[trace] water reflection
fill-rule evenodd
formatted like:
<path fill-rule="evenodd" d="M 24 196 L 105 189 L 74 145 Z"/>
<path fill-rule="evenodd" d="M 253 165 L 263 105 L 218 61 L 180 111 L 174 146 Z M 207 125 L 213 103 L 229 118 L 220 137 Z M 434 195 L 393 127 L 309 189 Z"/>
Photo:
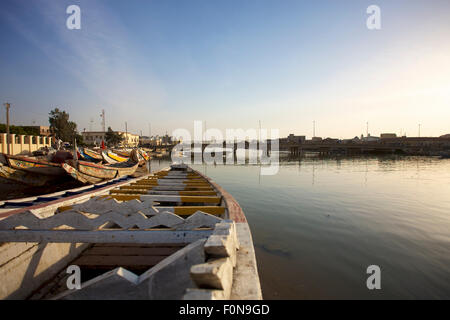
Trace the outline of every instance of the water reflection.
<path fill-rule="evenodd" d="M 300 159 L 280 159 L 281 168 L 276 176 L 260 176 L 260 165 L 198 165 L 192 166 L 211 177 L 233 195 L 242 206 L 250 224 L 257 253 L 257 257 L 264 297 L 293 299 L 308 298 L 329 299 L 354 298 L 373 299 L 412 298 L 450 299 L 450 159 L 390 156 L 386 157 L 350 157 L 329 158 L 307 157 Z M 382 290 L 370 292 L 366 287 L 366 267 L 372 264 L 380 265 L 382 272 Z"/>

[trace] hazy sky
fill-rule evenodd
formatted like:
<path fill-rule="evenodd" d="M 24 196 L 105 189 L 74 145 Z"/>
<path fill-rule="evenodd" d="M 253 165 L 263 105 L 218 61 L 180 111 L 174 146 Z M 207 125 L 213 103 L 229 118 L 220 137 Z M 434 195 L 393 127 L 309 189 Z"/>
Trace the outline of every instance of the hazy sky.
<path fill-rule="evenodd" d="M 123 131 L 127 120 L 129 132 L 148 134 L 150 122 L 152 134 L 170 133 L 177 128 L 193 129 L 193 120 L 204 120 L 208 128 L 257 128 L 260 119 L 264 128 L 279 128 L 282 136 L 292 133 L 312 136 L 312 121 L 316 120 L 316 136 L 351 137 L 365 133 L 367 120 L 372 136 L 384 132 L 405 132 L 409 136 L 416 136 L 420 122 L 422 135 L 439 135 L 450 132 L 450 0 L 421 1 L 371 0 L 336 1 L 196 0 L 106 0 L 102 1 L 54 0 L 0 0 L 0 101 L 12 103 L 11 116 L 13 124 L 48 124 L 48 112 L 56 106 L 68 111 L 80 130 L 101 130 L 100 110 L 105 109 L 107 126 Z M 381 9 L 382 30 L 368 30 L 366 26 L 366 7 L 376 3 Z M 66 26 L 66 8 L 73 3 L 81 7 L 81 30 L 69 30 Z M 0 117 L 0 122 L 5 122 L 4 107 Z"/>

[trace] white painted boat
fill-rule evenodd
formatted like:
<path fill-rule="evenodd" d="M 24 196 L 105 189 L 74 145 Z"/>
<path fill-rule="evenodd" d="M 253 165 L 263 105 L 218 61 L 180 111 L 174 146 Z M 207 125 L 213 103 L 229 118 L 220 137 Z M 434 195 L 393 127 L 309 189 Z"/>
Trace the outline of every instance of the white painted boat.
<path fill-rule="evenodd" d="M 0 298 L 5 299 L 242 299 L 262 299 L 261 291 L 251 233 L 243 211 L 233 197 L 206 176 L 183 165 L 176 165 L 167 169 L 135 179 L 126 178 L 49 195 L 0 203 Z M 80 289 L 69 289 L 67 285 L 70 276 L 66 269 L 71 265 L 78 266 L 81 273 Z"/>

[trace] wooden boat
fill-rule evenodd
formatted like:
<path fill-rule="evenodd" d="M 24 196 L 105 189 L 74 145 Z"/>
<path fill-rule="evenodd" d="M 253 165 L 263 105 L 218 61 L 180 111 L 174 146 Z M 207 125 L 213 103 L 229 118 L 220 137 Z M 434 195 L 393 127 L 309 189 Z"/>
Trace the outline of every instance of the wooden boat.
<path fill-rule="evenodd" d="M 129 160 L 129 158 L 122 157 L 112 152 L 108 151 L 103 151 L 102 154 L 103 159 L 106 163 L 113 164 L 121 162 L 125 162 Z"/>
<path fill-rule="evenodd" d="M 9 180 L 32 186 L 38 187 L 42 186 L 47 185 L 53 181 L 55 181 L 53 177 L 49 175 L 42 175 L 29 172 L 22 170 L 15 169 L 4 165 L 0 163 L 0 177 Z"/>
<path fill-rule="evenodd" d="M 97 161 L 102 161 L 103 159 L 103 158 L 101 154 L 87 148 L 84 148 L 83 150 L 85 154 L 91 158 L 96 160 Z"/>
<path fill-rule="evenodd" d="M 138 150 L 139 154 L 143 157 L 145 161 L 149 161 L 150 159 L 150 155 L 149 157 L 148 153 L 143 150 L 139 148 Z"/>
<path fill-rule="evenodd" d="M 102 154 L 103 161 L 108 164 L 115 164 L 119 162 L 115 160 L 110 157 L 106 151 L 103 151 Z"/>
<path fill-rule="evenodd" d="M 185 166 L 175 166 L 136 179 L 116 180 L 75 190 L 40 197 L 4 202 L 0 207 L 0 259 L 0 298 L 5 299 L 229 299 L 262 299 L 261 291 L 250 229 L 241 208 L 232 196 L 211 180 L 200 173 Z M 78 266 L 81 276 L 80 290 L 69 289 L 67 285 L 69 276 L 74 273 L 69 267 Z"/>
<path fill-rule="evenodd" d="M 86 151 L 89 149 L 83 148 L 78 148 L 78 152 L 80 155 L 82 160 L 99 163 L 97 162 L 102 162 L 103 158 L 99 155 L 94 157 L 95 156 L 90 155 L 92 152 L 90 154 Z"/>
<path fill-rule="evenodd" d="M 109 151 L 107 151 L 106 154 L 107 154 L 109 158 L 111 158 L 116 161 L 119 162 L 123 162 L 128 161 L 129 157 L 124 157 L 120 156 L 117 154 L 113 152 Z"/>
<path fill-rule="evenodd" d="M 128 175 L 134 174 L 139 164 L 137 161 L 130 161 L 113 164 L 105 165 L 98 164 L 90 162 L 82 161 L 69 161 L 63 164 L 63 169 L 74 178 L 79 181 L 83 183 L 97 183 L 101 181 L 108 180 Z"/>
<path fill-rule="evenodd" d="M 43 159 L 30 157 L 20 156 L 5 155 L 9 166 L 14 169 L 27 171 L 33 173 L 43 175 L 57 176 L 61 176 L 65 175 L 65 171 L 60 163 L 54 163 Z"/>
<path fill-rule="evenodd" d="M 130 157 L 131 151 L 132 150 L 120 150 L 114 149 L 113 152 L 118 155 L 122 157 L 126 158 Z"/>

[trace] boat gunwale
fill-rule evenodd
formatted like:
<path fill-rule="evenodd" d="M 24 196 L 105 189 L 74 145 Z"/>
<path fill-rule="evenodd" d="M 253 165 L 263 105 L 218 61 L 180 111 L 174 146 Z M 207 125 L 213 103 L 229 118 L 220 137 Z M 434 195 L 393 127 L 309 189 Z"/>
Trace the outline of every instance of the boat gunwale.
<path fill-rule="evenodd" d="M 15 160 L 18 161 L 22 161 L 29 162 L 37 164 L 41 164 L 46 165 L 50 167 L 56 167 L 54 168 L 61 167 L 62 167 L 62 164 L 53 162 L 46 160 L 35 159 L 24 156 L 18 156 L 10 155 L 6 155 L 8 161 L 9 163 L 9 159 Z"/>
<path fill-rule="evenodd" d="M 211 184 L 222 197 L 223 201 L 225 202 L 225 206 L 228 212 L 229 219 L 230 219 L 237 223 L 248 223 L 245 215 L 241 207 L 234 197 L 229 193 L 222 187 L 213 181 L 212 179 L 196 170 L 191 169 Z"/>

